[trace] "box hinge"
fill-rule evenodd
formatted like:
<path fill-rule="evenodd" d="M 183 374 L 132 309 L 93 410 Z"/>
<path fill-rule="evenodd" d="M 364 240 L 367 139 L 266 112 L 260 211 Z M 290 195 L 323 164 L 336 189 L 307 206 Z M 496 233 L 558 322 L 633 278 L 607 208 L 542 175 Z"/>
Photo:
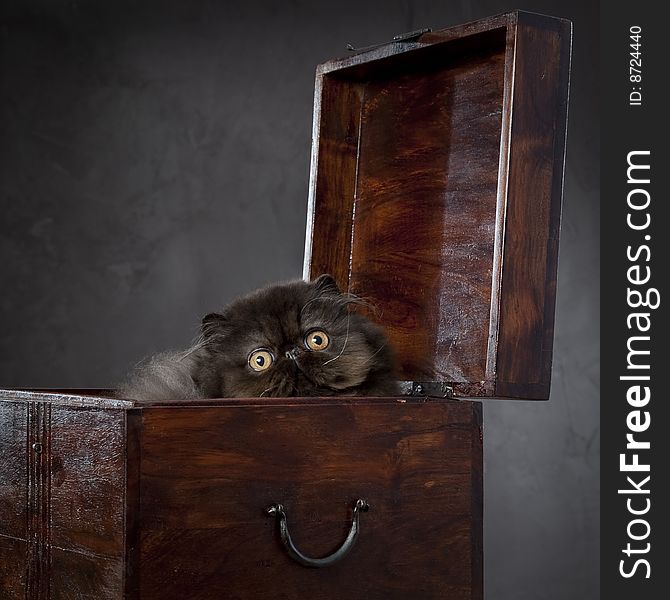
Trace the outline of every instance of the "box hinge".
<path fill-rule="evenodd" d="M 402 395 L 425 397 L 450 398 L 455 398 L 453 387 L 447 383 L 441 382 L 427 382 L 405 381 L 400 381 L 399 384 Z"/>

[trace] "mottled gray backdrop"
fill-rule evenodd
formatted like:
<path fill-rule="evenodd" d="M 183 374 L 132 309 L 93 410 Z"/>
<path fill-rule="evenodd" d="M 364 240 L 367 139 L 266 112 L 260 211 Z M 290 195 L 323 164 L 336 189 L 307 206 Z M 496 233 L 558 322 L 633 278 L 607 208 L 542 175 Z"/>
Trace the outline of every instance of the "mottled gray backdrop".
<path fill-rule="evenodd" d="M 309 163 L 314 69 L 317 63 L 346 53 L 346 43 L 362 46 L 387 41 L 395 34 L 427 26 L 446 26 L 519 7 L 574 19 L 574 56 L 558 292 L 553 391 L 549 403 L 491 402 L 485 404 L 486 491 L 485 542 L 487 600 L 586 600 L 598 598 L 599 472 L 599 240 L 598 3 L 590 0 L 533 1 L 521 6 L 501 1 L 290 1 L 237 3 L 208 0 L 87 0 L 3 0 L 0 12 L 0 257 L 1 261 L 0 386 L 111 386 L 129 365 L 151 351 L 187 344 L 200 316 L 259 284 L 301 275 Z"/>

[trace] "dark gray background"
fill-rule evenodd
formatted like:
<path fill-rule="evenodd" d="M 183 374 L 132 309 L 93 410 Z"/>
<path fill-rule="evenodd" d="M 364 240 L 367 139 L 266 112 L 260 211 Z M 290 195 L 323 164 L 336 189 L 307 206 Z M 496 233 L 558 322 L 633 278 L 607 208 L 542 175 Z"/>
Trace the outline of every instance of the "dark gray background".
<path fill-rule="evenodd" d="M 489 600 L 589 599 L 598 597 L 599 472 L 598 219 L 599 214 L 598 31 L 598 3 L 590 0 L 527 2 L 521 7 L 504 2 L 342 1 L 319 4 L 313 1 L 229 3 L 202 1 L 4 1 L 0 10 L 0 240 L 1 257 L 0 386 L 111 386 L 135 360 L 157 350 L 186 345 L 195 331 L 200 316 L 260 284 L 301 275 L 309 163 L 314 68 L 317 63 L 344 54 L 346 42 L 359 46 L 387 41 L 395 34 L 427 26 L 446 26 L 520 7 L 574 19 L 574 56 L 558 293 L 553 389 L 550 403 L 489 402 L 485 406 L 486 476 L 485 553 L 486 595 Z"/>

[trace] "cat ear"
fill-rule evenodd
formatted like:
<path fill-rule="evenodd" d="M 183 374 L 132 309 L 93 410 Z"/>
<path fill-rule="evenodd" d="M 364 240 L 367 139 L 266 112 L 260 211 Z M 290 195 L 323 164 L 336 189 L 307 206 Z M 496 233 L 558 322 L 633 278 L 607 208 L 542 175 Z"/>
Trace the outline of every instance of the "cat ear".
<path fill-rule="evenodd" d="M 218 333 L 225 328 L 229 321 L 225 315 L 217 313 L 209 313 L 203 317 L 201 324 L 201 330 L 203 335 L 207 338 L 216 333 Z"/>
<path fill-rule="evenodd" d="M 328 293 L 340 296 L 341 292 L 334 278 L 329 274 L 323 274 L 313 281 L 312 283 L 319 292 L 324 293 Z"/>

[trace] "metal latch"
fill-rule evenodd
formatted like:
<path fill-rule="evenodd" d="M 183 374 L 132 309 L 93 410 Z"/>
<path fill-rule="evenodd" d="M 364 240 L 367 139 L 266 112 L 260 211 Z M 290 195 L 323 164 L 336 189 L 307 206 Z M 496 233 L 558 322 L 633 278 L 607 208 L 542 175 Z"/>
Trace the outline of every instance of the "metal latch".
<path fill-rule="evenodd" d="M 432 28 L 423 28 L 409 32 L 408 32 L 394 36 L 392 40 L 394 42 L 405 42 L 414 41 L 418 38 L 424 34 L 432 31 Z"/>
<path fill-rule="evenodd" d="M 430 27 L 420 29 L 401 34 L 395 35 L 392 39 L 390 43 L 406 43 L 415 41 L 424 34 L 433 31 Z M 352 52 L 361 52 L 370 50 L 384 46 L 388 44 L 388 42 L 383 42 L 385 43 L 376 44 L 364 47 L 357 48 L 351 44 L 347 44 L 346 49 Z"/>

